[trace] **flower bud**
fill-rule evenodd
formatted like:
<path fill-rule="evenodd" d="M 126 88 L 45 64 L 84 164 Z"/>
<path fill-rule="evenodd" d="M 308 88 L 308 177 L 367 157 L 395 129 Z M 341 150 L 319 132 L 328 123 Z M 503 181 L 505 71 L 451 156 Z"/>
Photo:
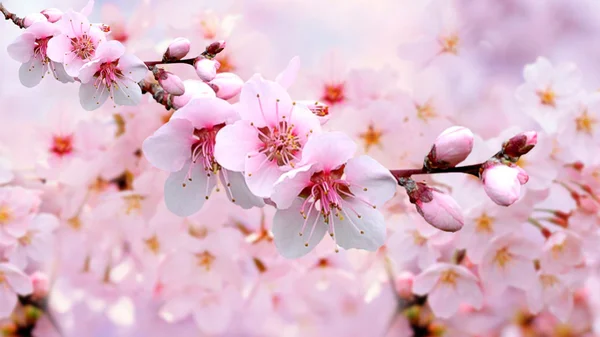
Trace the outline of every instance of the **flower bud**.
<path fill-rule="evenodd" d="M 207 47 L 206 48 L 206 53 L 213 55 L 217 55 L 219 53 L 223 51 L 226 46 L 226 42 L 224 40 L 220 40 L 212 43 Z"/>
<path fill-rule="evenodd" d="M 425 157 L 424 166 L 430 169 L 440 169 L 452 167 L 465 160 L 471 152 L 473 147 L 473 133 L 467 128 L 460 126 L 453 126 L 442 132 L 437 138 L 432 148 L 427 156 Z"/>
<path fill-rule="evenodd" d="M 516 165 L 506 165 L 496 162 L 486 162 L 483 166 L 483 171 L 481 175 L 481 179 L 484 185 L 484 189 L 486 193 L 497 205 L 508 206 L 518 200 L 520 196 L 521 185 L 525 184 L 528 181 L 529 177 L 525 171 Z"/>
<path fill-rule="evenodd" d="M 42 13 L 33 13 L 24 17 L 23 22 L 23 26 L 26 28 L 37 22 L 44 22 L 48 20 Z"/>
<path fill-rule="evenodd" d="M 192 98 L 203 97 L 214 97 L 215 95 L 214 91 L 209 85 L 204 82 L 196 80 L 187 80 L 183 82 L 185 90 L 183 95 L 177 96 L 172 97 L 172 102 L 174 107 L 178 109 L 186 105 Z"/>
<path fill-rule="evenodd" d="M 523 155 L 528 153 L 537 143 L 537 132 L 533 131 L 527 131 L 519 134 L 511 138 L 503 144 L 503 154 L 511 158 L 517 158 Z"/>
<path fill-rule="evenodd" d="M 398 182 L 406 189 L 410 202 L 416 205 L 417 212 L 431 225 L 443 231 L 454 232 L 460 230 L 464 224 L 464 219 L 461 208 L 455 200 L 450 196 L 434 188 L 429 187 L 423 183 L 416 183 L 411 179 L 403 178 Z"/>
<path fill-rule="evenodd" d="M 197 74 L 202 81 L 206 82 L 210 82 L 216 77 L 217 71 L 220 66 L 219 62 L 213 59 L 211 59 L 200 56 L 195 60 L 194 65 Z"/>
<path fill-rule="evenodd" d="M 215 90 L 217 97 L 226 100 L 231 98 L 237 95 L 241 92 L 242 87 L 244 83 L 242 79 L 238 76 L 232 73 L 220 73 L 209 83 Z"/>
<path fill-rule="evenodd" d="M 37 271 L 30 276 L 33 286 L 33 291 L 32 296 L 39 299 L 46 297 L 49 291 L 50 283 L 47 275 L 43 272 Z"/>
<path fill-rule="evenodd" d="M 49 22 L 54 23 L 58 21 L 62 18 L 63 12 L 58 9 L 54 8 L 51 8 L 43 10 L 40 12 L 46 17 Z"/>
<path fill-rule="evenodd" d="M 398 275 L 395 281 L 395 287 L 398 294 L 401 298 L 405 299 L 409 299 L 413 297 L 412 288 L 414 280 L 414 276 L 410 271 L 406 271 Z"/>
<path fill-rule="evenodd" d="M 167 50 L 163 56 L 163 60 L 168 61 L 180 60 L 188 54 L 190 50 L 191 44 L 188 39 L 179 37 L 172 41 L 170 45 L 168 46 Z"/>
<path fill-rule="evenodd" d="M 184 94 L 185 88 L 182 80 L 176 75 L 167 71 L 160 69 L 159 72 L 155 76 L 159 83 L 167 93 L 176 96 L 180 96 Z"/>

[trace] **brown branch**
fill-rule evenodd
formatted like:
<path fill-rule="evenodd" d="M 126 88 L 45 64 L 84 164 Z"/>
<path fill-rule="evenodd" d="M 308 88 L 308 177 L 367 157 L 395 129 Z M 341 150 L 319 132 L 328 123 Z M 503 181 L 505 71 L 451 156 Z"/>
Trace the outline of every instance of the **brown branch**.
<path fill-rule="evenodd" d="M 483 163 L 472 165 L 465 166 L 455 167 L 443 169 L 429 169 L 429 170 L 424 167 L 420 169 L 404 169 L 390 170 L 396 179 L 412 177 L 410 176 L 415 175 L 428 174 L 451 173 L 461 173 L 473 175 L 479 177 L 481 166 L 482 168 Z"/>
<path fill-rule="evenodd" d="M 8 11 L 0 1 L 0 11 L 4 16 L 5 20 L 11 20 L 14 24 L 23 29 L 26 28 L 24 22 L 24 18 L 20 18 L 15 14 Z"/>
<path fill-rule="evenodd" d="M 151 94 L 155 101 L 164 106 L 167 110 L 176 109 L 173 105 L 172 100 L 172 95 L 168 94 L 158 83 L 153 83 L 145 80 L 141 80 L 138 84 L 142 90 L 143 94 L 147 93 Z"/>

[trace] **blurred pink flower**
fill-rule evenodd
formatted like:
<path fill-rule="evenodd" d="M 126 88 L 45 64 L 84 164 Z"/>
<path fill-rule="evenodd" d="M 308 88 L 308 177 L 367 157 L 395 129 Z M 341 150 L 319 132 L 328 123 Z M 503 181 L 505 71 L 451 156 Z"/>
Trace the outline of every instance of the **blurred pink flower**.
<path fill-rule="evenodd" d="M 25 296 L 31 294 L 33 290 L 32 281 L 25 273 L 9 263 L 0 263 L 0 318 L 7 318 L 10 316 L 18 301 L 17 295 L 21 295 Z"/>

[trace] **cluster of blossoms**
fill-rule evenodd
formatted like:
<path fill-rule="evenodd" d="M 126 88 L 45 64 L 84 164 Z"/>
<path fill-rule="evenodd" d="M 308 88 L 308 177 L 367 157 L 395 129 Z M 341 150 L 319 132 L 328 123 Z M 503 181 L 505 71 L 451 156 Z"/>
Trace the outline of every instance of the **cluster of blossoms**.
<path fill-rule="evenodd" d="M 600 95 L 586 89 L 580 69 L 572 63 L 553 63 L 522 45 L 525 60 L 504 49 L 501 38 L 514 39 L 525 29 L 494 31 L 490 26 L 504 22 L 491 14 L 482 21 L 476 5 L 432 0 L 419 5 L 393 1 L 381 1 L 390 12 L 405 11 L 409 37 L 379 31 L 383 44 L 369 38 L 364 60 L 391 53 L 404 63 L 383 67 L 350 68 L 334 54 L 302 71 L 300 58 L 280 55 L 281 48 L 265 43 L 267 35 L 279 42 L 278 32 L 268 25 L 272 10 L 291 11 L 267 0 L 216 13 L 189 3 L 179 9 L 146 1 L 126 20 L 115 5 L 103 4 L 103 23 L 91 23 L 94 1 L 79 11 L 50 8 L 20 18 L 0 4 L 0 12 L 23 31 L 7 46 L 8 56 L 22 64 L 17 73 L 12 62 L 6 73 L 15 74 L 26 88 L 58 86 L 42 79 L 49 75 L 62 83 L 65 94 L 78 83 L 79 104 L 73 104 L 76 94 L 41 97 L 50 103 L 41 117 L 25 121 L 2 114 L 0 128 L 0 335 L 12 336 L 205 336 L 469 336 L 520 337 L 597 336 L 600 310 L 597 242 L 600 238 L 600 160 Z M 159 46 L 137 43 L 146 35 L 157 35 L 153 25 L 167 24 L 170 31 Z M 497 12 L 510 15 L 540 8 L 508 0 Z M 302 52 L 302 61 L 324 54 L 316 46 Z M 26 113 L 23 100 L 0 95 Z M 286 14 L 284 25 L 293 25 L 297 15 Z M 16 98 L 32 94 L 12 89 Z M 562 8 L 544 14 L 553 19 Z M 310 9 L 317 22 L 322 11 Z M 302 7 L 290 1 L 292 13 Z M 500 73 L 517 74 L 504 80 Z M 399 19 L 390 13 L 389 24 Z M 350 4 L 347 11 L 362 10 Z"/>

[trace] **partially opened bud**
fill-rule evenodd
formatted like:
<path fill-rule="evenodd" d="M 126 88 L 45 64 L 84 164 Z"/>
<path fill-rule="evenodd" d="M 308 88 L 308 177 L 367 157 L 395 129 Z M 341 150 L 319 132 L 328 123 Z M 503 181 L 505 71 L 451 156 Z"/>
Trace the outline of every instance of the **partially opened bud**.
<path fill-rule="evenodd" d="M 537 143 L 537 132 L 533 131 L 527 131 L 519 134 L 511 138 L 503 144 L 503 154 L 509 157 L 513 158 L 517 158 L 528 153 Z"/>
<path fill-rule="evenodd" d="M 206 48 L 206 53 L 213 55 L 217 55 L 219 53 L 223 51 L 226 46 L 226 42 L 224 40 L 220 40 L 212 43 L 207 47 Z"/>
<path fill-rule="evenodd" d="M 473 147 L 473 133 L 467 128 L 460 126 L 454 126 L 447 129 L 438 136 L 431 150 L 425 159 L 424 164 L 428 169 L 439 169 L 453 167 L 466 159 L 471 152 Z"/>
<path fill-rule="evenodd" d="M 509 206 L 519 199 L 520 196 L 521 186 L 527 182 L 529 177 L 525 171 L 516 165 L 507 165 L 495 162 L 488 162 L 483 165 L 483 171 L 481 175 L 481 179 L 484 185 L 484 189 L 486 193 L 496 204 L 504 206 Z"/>
<path fill-rule="evenodd" d="M 241 90 L 244 83 L 240 77 L 235 74 L 231 73 L 221 73 L 216 75 L 214 79 L 209 83 L 215 90 L 217 97 L 227 100 L 239 94 Z"/>
<path fill-rule="evenodd" d="M 170 61 L 179 60 L 186 56 L 189 53 L 191 45 L 190 41 L 188 39 L 179 37 L 172 41 L 170 45 L 168 46 L 167 50 L 163 56 L 164 61 Z"/>
<path fill-rule="evenodd" d="M 178 109 L 186 105 L 192 98 L 203 97 L 215 97 L 215 94 L 213 90 L 209 85 L 204 82 L 197 80 L 187 80 L 183 82 L 185 90 L 183 95 L 177 96 L 172 97 L 172 101 L 174 108 Z"/>
<path fill-rule="evenodd" d="M 176 75 L 167 71 L 160 69 L 157 75 L 156 73 L 156 78 L 165 91 L 170 94 L 176 96 L 180 96 L 184 94 L 185 88 L 182 80 Z"/>
<path fill-rule="evenodd" d="M 464 224 L 464 219 L 461 208 L 455 200 L 450 196 L 434 188 L 429 187 L 423 183 L 417 183 L 410 179 L 403 178 L 400 183 L 406 190 L 411 203 L 415 204 L 418 212 L 428 223 L 437 228 L 444 231 L 453 232 L 460 230 Z"/>
<path fill-rule="evenodd" d="M 54 23 L 58 21 L 62 18 L 63 12 L 58 9 L 54 8 L 51 8 L 43 10 L 40 12 L 46 17 L 49 22 Z"/>
<path fill-rule="evenodd" d="M 218 68 L 219 70 L 220 65 L 218 61 L 200 56 L 195 60 L 194 65 L 197 74 L 202 81 L 207 82 L 211 82 L 216 76 Z"/>

